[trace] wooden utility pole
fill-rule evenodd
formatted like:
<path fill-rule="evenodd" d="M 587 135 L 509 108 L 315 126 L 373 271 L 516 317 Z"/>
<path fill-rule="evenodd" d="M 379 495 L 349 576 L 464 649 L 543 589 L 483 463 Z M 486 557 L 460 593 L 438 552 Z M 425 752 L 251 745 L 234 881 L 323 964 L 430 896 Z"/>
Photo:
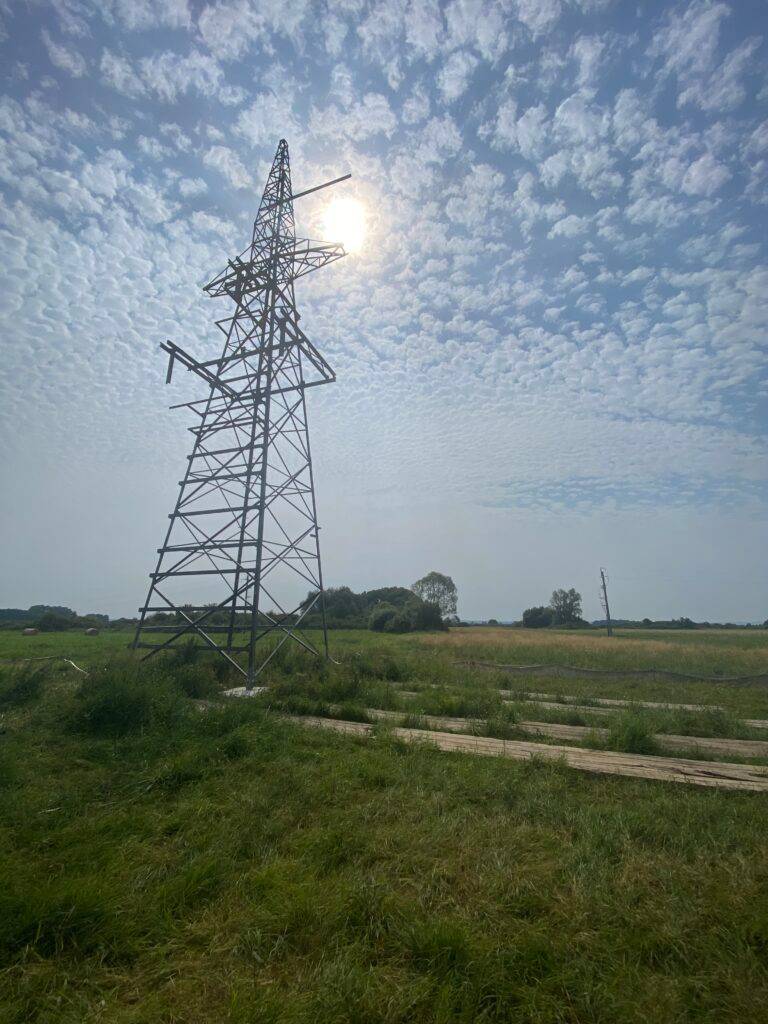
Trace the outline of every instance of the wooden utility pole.
<path fill-rule="evenodd" d="M 602 601 L 606 616 L 607 630 L 607 634 L 610 638 L 613 634 L 607 592 L 605 570 L 601 567 L 600 571 L 602 594 Z"/>

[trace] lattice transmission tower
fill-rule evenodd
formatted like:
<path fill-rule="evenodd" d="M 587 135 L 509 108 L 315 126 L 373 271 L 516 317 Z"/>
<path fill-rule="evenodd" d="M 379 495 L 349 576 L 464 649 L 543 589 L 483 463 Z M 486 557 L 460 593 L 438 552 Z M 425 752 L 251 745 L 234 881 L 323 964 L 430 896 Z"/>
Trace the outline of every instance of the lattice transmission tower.
<path fill-rule="evenodd" d="M 133 646 L 148 649 L 145 658 L 194 637 L 218 652 L 246 676 L 248 688 L 281 645 L 292 640 L 316 655 L 321 653 L 300 628 L 308 615 L 319 608 L 325 656 L 328 649 L 316 504 L 307 417 L 306 389 L 335 380 L 334 372 L 300 328 L 294 293 L 295 280 L 346 255 L 343 246 L 296 238 L 292 200 L 350 177 L 345 176 L 293 195 L 291 185 L 288 144 L 281 139 L 264 190 L 249 247 L 227 263 L 226 269 L 203 289 L 212 297 L 227 297 L 234 302 L 234 312 L 216 323 L 226 337 L 220 358 L 200 362 L 169 340 L 160 347 L 170 355 L 166 383 L 178 363 L 207 383 L 208 396 L 176 406 L 194 411 L 193 446 L 148 591 Z M 247 654 L 247 670 L 237 663 L 236 654 Z"/>

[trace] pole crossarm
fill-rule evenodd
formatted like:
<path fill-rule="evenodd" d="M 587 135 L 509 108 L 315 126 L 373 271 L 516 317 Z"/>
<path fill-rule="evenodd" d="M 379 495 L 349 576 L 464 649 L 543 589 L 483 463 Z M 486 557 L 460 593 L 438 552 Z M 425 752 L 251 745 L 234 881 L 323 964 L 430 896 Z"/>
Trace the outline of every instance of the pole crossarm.
<path fill-rule="evenodd" d="M 322 651 L 329 654 L 313 471 L 307 416 L 306 390 L 336 380 L 333 369 L 300 327 L 293 282 L 345 256 L 343 245 L 296 237 L 292 200 L 348 179 L 349 174 L 301 192 L 292 192 L 287 142 L 281 140 L 268 177 L 248 248 L 227 262 L 225 269 L 203 288 L 209 297 L 229 297 L 234 312 L 215 323 L 225 336 L 220 357 L 198 359 L 169 339 L 159 346 L 168 355 L 167 384 L 178 364 L 206 384 L 206 395 L 171 407 L 189 409 L 195 416 L 192 446 L 176 500 L 140 614 L 133 645 L 152 657 L 190 638 L 219 653 L 247 679 L 248 688 L 287 641 L 316 656 L 321 649 L 302 633 L 308 617 L 322 626 Z"/>

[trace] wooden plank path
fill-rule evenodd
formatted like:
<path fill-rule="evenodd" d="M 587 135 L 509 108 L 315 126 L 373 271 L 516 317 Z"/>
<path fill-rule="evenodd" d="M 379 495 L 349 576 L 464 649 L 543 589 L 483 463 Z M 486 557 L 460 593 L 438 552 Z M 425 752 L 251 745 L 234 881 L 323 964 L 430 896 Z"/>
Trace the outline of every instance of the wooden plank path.
<path fill-rule="evenodd" d="M 671 751 L 697 751 L 701 753 L 709 753 L 719 756 L 768 757 L 768 740 L 746 740 L 717 737 L 701 737 L 658 733 L 653 738 L 661 748 Z M 608 735 L 609 730 L 601 728 L 532 721 L 520 721 L 512 724 L 517 728 L 529 734 L 574 741 L 580 741 L 591 735 L 603 738 Z M 419 715 L 430 729 L 461 733 L 472 733 L 473 727 L 480 724 L 480 720 L 440 716 Z M 403 718 L 403 713 L 369 708 L 366 713 L 376 720 L 396 720 Z"/>
<path fill-rule="evenodd" d="M 444 732 L 397 727 L 391 733 L 405 742 L 431 744 L 442 750 L 522 760 L 537 758 L 563 762 L 574 769 L 599 774 L 607 774 L 661 781 L 668 781 L 707 787 L 749 791 L 768 792 L 768 768 L 748 765 L 721 763 L 593 750 L 557 745 L 538 744 L 533 742 L 503 740 Z M 370 724 L 306 716 L 285 719 L 302 725 L 332 730 L 361 737 L 369 736 L 373 728 Z"/>
<path fill-rule="evenodd" d="M 559 711 L 568 710 L 599 715 L 610 715 L 620 708 L 632 709 L 637 707 L 666 710 L 717 711 L 725 710 L 722 706 L 672 703 L 644 701 L 636 701 L 589 697 L 583 698 L 595 703 L 587 705 L 571 702 L 579 697 L 557 699 L 559 695 L 551 694 L 526 692 L 526 698 L 515 697 L 515 691 L 499 690 L 505 704 L 535 704 L 542 707 Z M 742 719 L 742 724 L 753 728 L 768 729 L 768 719 Z M 419 695 L 419 691 L 399 690 L 400 696 L 411 698 Z M 426 684 L 430 688 L 438 688 L 440 684 Z"/>
<path fill-rule="evenodd" d="M 585 699 L 597 705 L 612 707 L 640 707 L 669 710 L 709 711 L 724 711 L 723 706 L 634 700 L 601 698 L 592 697 L 582 698 L 555 694 L 521 691 L 521 699 L 528 701 L 543 702 L 553 702 L 559 705 L 570 705 L 581 699 Z M 515 699 L 515 691 L 501 690 L 501 697 Z"/>
<path fill-rule="evenodd" d="M 561 711 L 572 711 L 603 716 L 614 714 L 617 708 L 566 703 L 558 701 L 531 700 L 503 700 L 504 705 L 521 704 L 532 704 L 552 710 Z M 746 726 L 761 729 L 768 728 L 768 720 L 756 719 L 741 719 L 741 723 Z M 663 709 L 673 709 L 674 705 L 659 705 Z M 631 703 L 626 707 L 638 706 Z"/>

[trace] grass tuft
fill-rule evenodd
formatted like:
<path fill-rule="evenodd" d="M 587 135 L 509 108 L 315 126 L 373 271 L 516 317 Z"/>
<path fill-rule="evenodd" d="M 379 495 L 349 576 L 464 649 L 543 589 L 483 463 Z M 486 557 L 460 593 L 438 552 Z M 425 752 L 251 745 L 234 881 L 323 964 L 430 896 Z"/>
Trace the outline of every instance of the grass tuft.
<path fill-rule="evenodd" d="M 27 664 L 0 668 L 0 709 L 8 709 L 23 706 L 33 701 L 41 694 L 44 684 L 51 676 L 52 672 L 50 667 L 35 666 Z"/>
<path fill-rule="evenodd" d="M 185 710 L 182 694 L 173 682 L 142 671 L 141 667 L 133 663 L 114 662 L 94 671 L 81 685 L 71 709 L 69 725 L 73 731 L 96 737 L 117 738 L 131 735 L 158 726 L 169 728 L 179 722 Z"/>

